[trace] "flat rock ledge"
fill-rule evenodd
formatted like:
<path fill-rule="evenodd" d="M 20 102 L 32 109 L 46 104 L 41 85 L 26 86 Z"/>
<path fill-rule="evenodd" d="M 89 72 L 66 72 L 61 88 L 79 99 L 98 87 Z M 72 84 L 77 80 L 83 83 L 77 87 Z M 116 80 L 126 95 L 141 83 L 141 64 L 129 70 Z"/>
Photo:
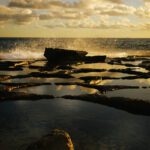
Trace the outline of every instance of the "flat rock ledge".
<path fill-rule="evenodd" d="M 69 134 L 65 131 L 57 129 L 53 129 L 51 133 L 43 137 L 38 141 L 30 145 L 26 150 L 74 150 L 74 147 L 71 139 Z"/>

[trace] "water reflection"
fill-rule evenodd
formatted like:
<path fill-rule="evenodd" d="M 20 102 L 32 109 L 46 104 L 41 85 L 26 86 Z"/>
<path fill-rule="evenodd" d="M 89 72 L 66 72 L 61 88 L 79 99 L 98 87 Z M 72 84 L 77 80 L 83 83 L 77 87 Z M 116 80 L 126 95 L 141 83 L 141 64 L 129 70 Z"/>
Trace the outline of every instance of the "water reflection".
<path fill-rule="evenodd" d="M 101 81 L 97 80 L 99 81 L 95 80 L 95 84 L 97 82 L 99 82 L 99 85 L 126 85 L 129 86 L 127 85 L 131 86 L 135 86 L 144 87 L 142 86 L 149 87 L 150 85 L 150 79 L 139 79 L 129 80 L 123 79 L 125 80 L 120 79 L 116 80 L 99 80 Z M 93 81 L 94 83 L 94 80 Z"/>
<path fill-rule="evenodd" d="M 147 89 L 126 89 L 114 91 L 112 91 L 105 94 L 109 97 L 125 97 L 133 99 L 137 99 L 142 100 L 140 99 L 147 101 L 149 101 L 150 103 L 150 89 L 149 88 Z"/>
<path fill-rule="evenodd" d="M 138 67 L 133 67 L 135 68 L 131 68 L 135 71 L 141 72 L 145 73 L 148 73 L 149 71 L 147 69 Z"/>
<path fill-rule="evenodd" d="M 34 93 L 35 94 L 48 95 L 48 94 L 56 96 L 71 95 L 89 94 L 92 94 L 98 92 L 96 89 L 81 87 L 83 86 L 71 85 L 67 86 L 57 85 L 44 85 L 42 86 L 38 86 L 26 88 L 24 88 L 16 90 L 18 92 Z"/>
<path fill-rule="evenodd" d="M 133 75 L 125 73 L 113 72 L 109 72 L 105 71 L 107 72 L 96 72 L 82 73 L 72 74 L 73 76 L 77 78 L 89 76 L 93 76 L 106 77 L 104 76 L 110 77 L 114 77 L 118 78 L 130 76 L 134 76 Z"/>
<path fill-rule="evenodd" d="M 142 60 L 136 60 L 138 61 L 134 60 L 136 61 L 121 61 L 122 64 L 131 64 L 136 66 L 142 63 Z"/>
<path fill-rule="evenodd" d="M 32 83 L 30 82 L 35 83 L 53 83 L 51 84 L 57 83 L 61 83 L 59 82 L 63 83 L 78 82 L 84 82 L 82 80 L 74 78 L 67 79 L 55 78 L 42 78 L 38 77 L 40 78 L 31 77 L 29 78 L 20 78 L 22 79 L 18 78 L 14 79 L 10 79 L 3 82 L 12 83 Z"/>
<path fill-rule="evenodd" d="M 8 71 L 10 70 L 6 71 L 0 71 L 0 75 L 9 75 L 13 76 L 20 75 L 26 75 L 34 71 L 28 68 L 23 68 L 23 70 L 19 71 Z"/>
<path fill-rule="evenodd" d="M 76 149 L 81 150 L 97 150 L 101 148 L 112 149 L 138 149 L 147 150 L 150 146 L 149 140 L 150 136 L 150 128 L 149 130 L 150 122 L 150 117 L 138 116 L 130 114 L 126 112 L 103 106 L 96 104 L 89 103 L 80 101 L 76 101 L 60 99 L 53 100 L 43 100 L 34 102 L 32 101 L 27 101 L 25 104 L 24 101 L 16 102 L 7 102 L 1 103 L 0 108 L 0 143 L 1 149 L 6 150 L 25 150 L 29 143 L 33 142 L 37 140 L 42 136 L 48 134 L 54 128 L 60 128 L 65 130 L 70 133 Z"/>
<path fill-rule="evenodd" d="M 105 63 L 92 63 L 94 64 L 90 63 L 92 64 L 82 64 L 75 66 L 74 67 L 78 69 L 85 68 L 89 68 L 94 69 L 92 68 L 97 69 L 107 69 L 105 70 L 114 69 L 125 69 L 128 67 L 121 65 L 112 65 Z"/>

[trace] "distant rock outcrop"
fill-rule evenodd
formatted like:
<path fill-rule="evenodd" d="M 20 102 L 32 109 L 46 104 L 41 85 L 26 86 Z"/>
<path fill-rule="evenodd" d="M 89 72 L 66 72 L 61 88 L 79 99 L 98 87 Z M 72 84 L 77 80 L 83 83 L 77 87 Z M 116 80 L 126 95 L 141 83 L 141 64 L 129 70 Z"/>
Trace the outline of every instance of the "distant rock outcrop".
<path fill-rule="evenodd" d="M 70 50 L 64 49 L 60 49 L 46 48 L 45 51 L 44 55 L 47 59 L 49 63 L 55 63 L 57 64 L 64 63 L 62 64 L 66 63 L 71 64 L 69 63 L 79 62 L 81 61 L 87 63 L 91 63 L 104 62 L 106 58 L 106 56 L 86 56 L 88 53 L 86 51 Z"/>
<path fill-rule="evenodd" d="M 76 61 L 83 60 L 83 59 L 88 53 L 85 51 L 70 50 L 60 49 L 46 48 L 45 51 L 44 55 L 47 59 L 49 62 L 54 62 L 69 61 Z"/>
<path fill-rule="evenodd" d="M 38 141 L 30 145 L 27 149 L 28 150 L 74 150 L 74 147 L 71 139 L 68 133 L 62 130 L 56 129 L 54 130 L 50 133 L 50 134 L 43 137 Z"/>
<path fill-rule="evenodd" d="M 106 58 L 106 56 L 105 55 L 101 56 L 103 55 L 99 56 L 86 56 L 84 60 L 86 63 L 93 63 L 104 62 Z"/>

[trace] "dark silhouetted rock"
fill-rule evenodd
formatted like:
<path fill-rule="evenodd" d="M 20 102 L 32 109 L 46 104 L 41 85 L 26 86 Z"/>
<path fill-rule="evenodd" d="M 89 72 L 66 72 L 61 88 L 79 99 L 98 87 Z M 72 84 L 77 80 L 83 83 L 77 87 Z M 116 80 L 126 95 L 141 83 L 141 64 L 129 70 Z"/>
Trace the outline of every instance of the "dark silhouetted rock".
<path fill-rule="evenodd" d="M 146 68 L 144 69 L 150 70 L 150 60 L 145 61 L 147 60 L 143 61 L 141 62 L 143 63 L 139 64 L 139 67 Z"/>
<path fill-rule="evenodd" d="M 75 69 L 71 72 L 76 73 L 84 73 L 97 72 L 103 72 L 107 70 L 105 69 L 101 69 L 87 68 L 82 68 L 80 69 Z"/>
<path fill-rule="evenodd" d="M 0 61 L 0 71 L 21 71 L 24 69 L 22 67 L 26 65 L 27 67 L 29 64 L 29 62 L 27 61 L 13 61 L 15 62 L 11 61 Z"/>
<path fill-rule="evenodd" d="M 30 145 L 27 149 L 28 150 L 74 150 L 74 147 L 71 139 L 68 133 L 62 130 L 56 129 L 54 130 L 50 133 L 50 134 L 43 137 L 38 141 Z"/>
<path fill-rule="evenodd" d="M 74 78 L 69 74 L 67 74 L 67 72 L 60 71 L 55 73 L 40 72 L 33 72 L 26 75 L 17 75 L 12 77 L 13 79 L 18 78 L 26 78 L 33 77 L 37 78 L 35 77 L 40 78 Z"/>
<path fill-rule="evenodd" d="M 5 91 L 1 90 L 3 91 L 0 90 L 0 101 L 7 101 L 5 100 L 11 101 L 16 100 L 14 101 L 19 100 L 30 100 L 35 101 L 33 100 L 48 99 L 52 99 L 55 97 L 51 95 L 42 95 L 32 94 L 20 92 L 9 92 L 9 90 L 11 91 L 10 87 L 9 89 L 8 89 Z"/>
<path fill-rule="evenodd" d="M 87 52 L 83 51 L 71 50 L 60 49 L 46 48 L 45 51 L 44 55 L 51 64 L 51 62 L 58 63 L 64 61 L 77 61 L 84 60 L 82 59 L 86 56 L 84 55 L 87 55 Z"/>
<path fill-rule="evenodd" d="M 64 49 L 60 49 L 46 48 L 45 51 L 44 55 L 47 59 L 49 63 L 48 65 L 60 64 L 60 62 L 62 66 L 62 64 L 66 64 L 69 63 L 67 64 L 75 63 L 76 61 L 80 62 L 81 61 L 88 63 L 91 63 L 104 62 L 106 58 L 106 56 L 86 56 L 88 53 L 85 51 L 69 50 Z"/>
<path fill-rule="evenodd" d="M 106 56 L 105 55 L 103 56 L 86 56 L 84 60 L 86 63 L 92 63 L 105 62 Z"/>

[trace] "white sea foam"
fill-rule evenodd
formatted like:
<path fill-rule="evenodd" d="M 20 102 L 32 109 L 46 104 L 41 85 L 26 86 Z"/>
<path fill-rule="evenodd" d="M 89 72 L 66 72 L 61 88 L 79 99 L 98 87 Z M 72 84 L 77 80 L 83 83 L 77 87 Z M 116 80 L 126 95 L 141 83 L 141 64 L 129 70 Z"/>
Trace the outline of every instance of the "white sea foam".
<path fill-rule="evenodd" d="M 41 51 L 37 50 L 37 51 L 22 49 L 13 49 L 15 50 L 10 50 L 6 52 L 3 51 L 3 53 L 1 50 L 0 55 L 0 59 L 7 60 L 11 60 L 9 59 L 16 60 L 21 59 L 19 60 L 25 59 L 23 60 L 28 59 L 42 59 L 44 58 L 43 53 L 44 55 L 44 51 Z"/>

